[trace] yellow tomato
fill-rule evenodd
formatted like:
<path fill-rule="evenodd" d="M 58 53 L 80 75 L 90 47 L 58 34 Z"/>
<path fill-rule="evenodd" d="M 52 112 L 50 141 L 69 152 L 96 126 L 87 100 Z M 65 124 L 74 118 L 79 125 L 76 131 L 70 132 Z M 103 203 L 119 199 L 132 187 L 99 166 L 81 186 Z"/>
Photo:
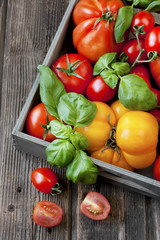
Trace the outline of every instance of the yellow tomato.
<path fill-rule="evenodd" d="M 156 155 L 156 149 L 158 141 L 158 132 L 159 128 L 158 123 L 155 117 L 151 114 L 146 112 L 140 111 L 131 111 L 126 113 L 119 119 L 116 130 L 116 142 L 118 146 L 121 150 L 128 164 L 135 168 L 141 169 L 149 166 L 154 162 Z"/>
<path fill-rule="evenodd" d="M 104 147 L 102 147 L 102 148 L 96 151 L 91 154 L 91 157 L 95 158 L 107 163 L 123 168 L 130 171 L 134 171 L 134 168 L 129 165 L 125 159 L 123 153 L 121 152 L 120 151 L 121 157 L 120 156 L 117 152 L 110 148 L 108 148 L 104 150 Z"/>
<path fill-rule="evenodd" d="M 123 106 L 119 100 L 114 101 L 111 105 L 111 107 L 114 112 L 116 116 L 117 121 L 118 123 L 118 121 L 123 114 L 127 112 L 132 111 L 128 109 Z"/>
<path fill-rule="evenodd" d="M 84 135 L 88 139 L 89 143 L 89 148 L 86 150 L 91 151 L 95 151 L 103 147 L 108 140 L 110 135 L 110 130 L 112 129 L 108 121 L 109 120 L 111 124 L 111 125 L 115 126 L 116 122 L 116 118 L 114 113 L 112 109 L 106 104 L 102 102 L 95 102 L 96 105 L 98 110 L 94 120 L 93 120 L 91 124 L 85 127 L 77 127 L 76 130 L 77 131 Z"/>

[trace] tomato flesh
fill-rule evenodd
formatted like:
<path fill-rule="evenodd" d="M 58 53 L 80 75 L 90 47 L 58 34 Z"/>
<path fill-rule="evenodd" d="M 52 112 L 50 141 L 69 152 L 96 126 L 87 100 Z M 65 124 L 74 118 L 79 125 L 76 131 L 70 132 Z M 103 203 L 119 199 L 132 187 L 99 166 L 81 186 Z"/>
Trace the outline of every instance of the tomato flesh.
<path fill-rule="evenodd" d="M 83 214 L 89 218 L 93 219 L 94 220 L 103 220 L 107 218 L 110 211 L 110 205 L 108 201 L 102 194 L 95 192 L 91 192 L 87 194 L 85 198 L 82 202 L 80 206 L 80 208 Z"/>
<path fill-rule="evenodd" d="M 34 186 L 40 191 L 46 194 L 52 193 L 51 192 L 52 188 L 57 182 L 58 184 L 58 179 L 55 173 L 49 168 L 38 168 L 34 170 L 31 175 L 31 180 Z"/>
<path fill-rule="evenodd" d="M 62 208 L 57 204 L 49 201 L 41 201 L 36 204 L 36 205 L 33 212 L 33 219 L 35 223 L 41 226 L 46 227 L 52 227 L 57 225 L 60 224 L 61 220 L 62 220 L 63 212 Z"/>

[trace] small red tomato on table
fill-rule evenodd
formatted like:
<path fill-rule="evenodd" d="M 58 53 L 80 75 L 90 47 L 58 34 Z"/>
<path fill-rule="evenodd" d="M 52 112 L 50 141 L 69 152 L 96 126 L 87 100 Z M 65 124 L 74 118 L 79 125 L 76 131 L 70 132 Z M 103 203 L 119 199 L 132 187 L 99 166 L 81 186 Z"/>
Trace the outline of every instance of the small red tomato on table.
<path fill-rule="evenodd" d="M 97 192 L 89 192 L 86 196 L 84 200 L 82 202 L 80 206 L 80 209 L 85 216 L 94 220 L 103 220 L 107 218 L 111 208 L 109 203 L 107 199 L 101 194 Z"/>
<path fill-rule="evenodd" d="M 62 208 L 57 204 L 53 202 L 47 201 L 39 201 L 35 206 L 33 213 L 33 219 L 35 223 L 41 226 L 46 227 L 52 227 L 57 225 L 60 224 L 61 220 L 62 220 L 63 212 Z"/>

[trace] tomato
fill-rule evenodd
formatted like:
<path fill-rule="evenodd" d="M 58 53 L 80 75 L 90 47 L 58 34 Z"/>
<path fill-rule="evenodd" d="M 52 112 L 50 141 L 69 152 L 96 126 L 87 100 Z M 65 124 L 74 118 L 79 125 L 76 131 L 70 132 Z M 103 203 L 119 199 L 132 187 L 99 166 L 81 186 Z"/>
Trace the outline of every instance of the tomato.
<path fill-rule="evenodd" d="M 106 9 L 107 9 L 113 13 L 115 18 L 117 17 L 118 10 L 119 8 L 124 6 L 123 2 L 120 0 L 99 0 L 80 0 L 76 5 L 73 11 L 73 21 L 75 25 L 77 25 L 85 20 L 92 18 L 98 18 L 102 16 L 102 13 L 106 11 Z"/>
<path fill-rule="evenodd" d="M 123 152 L 120 152 L 120 156 L 116 150 L 115 152 L 112 148 L 108 148 L 104 150 L 105 146 L 100 149 L 96 151 L 91 154 L 91 157 L 95 158 L 107 163 L 123 168 L 130 171 L 134 171 L 134 168 L 129 165 L 125 159 L 122 153 Z"/>
<path fill-rule="evenodd" d="M 52 189 L 57 182 L 58 184 L 58 179 L 55 173 L 49 168 L 38 168 L 34 170 L 31 175 L 31 180 L 34 186 L 40 191 L 47 194 L 51 193 Z"/>
<path fill-rule="evenodd" d="M 93 78 L 93 74 L 92 76 L 93 70 L 92 66 L 90 63 L 86 58 L 78 54 L 67 54 L 69 55 L 64 55 L 59 58 L 55 61 L 51 67 L 52 71 L 54 71 L 57 76 L 59 79 L 64 85 L 66 92 L 75 92 L 81 94 L 85 94 L 86 89 L 89 83 Z"/>
<path fill-rule="evenodd" d="M 100 20 L 96 25 L 97 18 L 92 18 L 82 22 L 78 25 L 76 27 L 73 31 L 73 44 L 76 49 L 77 49 L 78 53 L 86 57 L 90 62 L 94 64 L 99 58 L 100 57 L 106 53 L 112 52 L 116 52 L 119 54 L 121 51 L 123 45 L 124 45 L 125 41 L 124 41 L 120 43 L 116 43 L 114 36 L 114 30 L 115 22 L 114 20 L 110 22 L 109 22 L 105 20 Z"/>
<path fill-rule="evenodd" d="M 157 120 L 160 125 L 160 109 L 154 109 L 150 111 L 149 111 Z"/>
<path fill-rule="evenodd" d="M 153 172 L 154 178 L 158 181 L 160 181 L 160 157 L 159 155 L 155 162 L 153 168 Z"/>
<path fill-rule="evenodd" d="M 150 71 L 152 75 L 152 76 L 156 83 L 159 88 L 160 88 L 160 57 L 157 58 L 157 59 L 150 62 L 149 65 Z"/>
<path fill-rule="evenodd" d="M 112 89 L 106 84 L 101 76 L 97 76 L 90 82 L 87 88 L 86 94 L 87 98 L 91 101 L 97 101 L 106 102 L 113 98 L 114 95 L 116 94 L 117 88 Z"/>
<path fill-rule="evenodd" d="M 52 121 L 53 120 L 57 120 L 54 116 L 50 115 L 46 109 L 43 103 L 41 103 L 32 108 L 28 115 L 26 121 L 26 130 L 29 135 L 39 138 L 39 139 L 43 139 L 43 137 L 45 133 L 45 128 L 40 125 L 46 125 L 46 131 L 48 127 L 47 118 L 47 113 L 49 118 L 49 122 Z M 45 141 L 51 142 L 57 138 L 48 130 L 45 139 Z"/>
<path fill-rule="evenodd" d="M 125 159 L 128 163 L 128 164 L 134 168 L 138 169 L 145 168 L 149 166 L 155 161 L 156 155 L 156 149 L 158 141 L 158 134 L 159 128 L 158 123 L 155 117 L 151 114 L 147 112 L 139 111 L 131 111 L 126 113 L 119 119 L 116 130 L 116 142 L 118 146 L 121 150 L 123 154 Z"/>
<path fill-rule="evenodd" d="M 160 91 L 157 89 L 153 88 L 149 86 L 151 90 L 155 93 L 157 97 L 157 102 L 158 100 L 157 105 L 158 106 L 160 106 Z"/>
<path fill-rule="evenodd" d="M 149 12 L 144 10 L 143 11 L 137 12 L 133 17 L 131 25 L 131 30 L 133 34 L 134 32 L 134 31 L 133 27 L 135 26 L 139 26 L 139 27 L 143 25 L 144 26 L 143 30 L 145 31 L 145 34 L 141 35 L 142 34 L 139 34 L 139 38 L 145 38 L 147 33 L 153 28 L 154 28 L 155 24 L 155 20 L 153 15 Z"/>
<path fill-rule="evenodd" d="M 85 216 L 94 220 L 103 220 L 107 218 L 109 214 L 111 208 L 109 203 L 107 199 L 101 194 L 96 192 L 89 192 L 86 196 L 84 200 L 82 202 L 80 206 L 80 209 Z"/>
<path fill-rule="evenodd" d="M 116 124 L 116 118 L 114 113 L 112 109 L 106 104 L 102 102 L 95 102 L 96 105 L 98 110 L 96 115 L 94 119 L 90 125 L 83 127 L 77 127 L 76 130 L 82 134 L 88 139 L 89 143 L 88 151 L 94 151 L 98 150 L 105 145 L 106 142 L 109 138 L 110 134 L 111 126 L 108 122 L 108 117 L 110 122 L 110 123 L 115 126 Z"/>
<path fill-rule="evenodd" d="M 150 79 L 150 74 L 147 68 L 144 64 L 139 64 L 135 66 L 134 66 L 132 70 L 131 69 L 130 74 L 135 74 L 144 79 L 151 88 Z"/>
<path fill-rule="evenodd" d="M 138 56 L 138 55 L 140 51 L 139 46 L 137 40 L 138 39 L 133 39 L 129 40 L 124 46 L 123 45 L 122 52 L 126 53 L 126 54 L 128 57 L 128 61 L 130 65 L 132 65 Z M 146 60 L 147 58 L 147 53 L 145 50 L 144 52 L 141 56 L 139 60 Z M 139 39 L 140 43 L 142 49 L 145 49 L 145 40 L 143 39 Z"/>
<path fill-rule="evenodd" d="M 113 102 L 110 107 L 111 107 L 116 117 L 117 121 L 118 123 L 118 121 L 124 113 L 131 111 L 131 110 L 128 109 L 123 106 L 119 100 L 117 100 Z"/>
<path fill-rule="evenodd" d="M 63 212 L 62 208 L 57 204 L 49 201 L 39 201 L 35 206 L 33 213 L 33 219 L 35 223 L 41 226 L 46 227 L 52 227 L 57 225 L 60 224 L 61 220 L 62 220 Z"/>
<path fill-rule="evenodd" d="M 160 26 L 156 26 L 158 27 L 154 27 L 147 35 L 145 39 L 145 48 L 147 52 L 153 51 L 157 51 L 159 55 L 160 53 Z"/>

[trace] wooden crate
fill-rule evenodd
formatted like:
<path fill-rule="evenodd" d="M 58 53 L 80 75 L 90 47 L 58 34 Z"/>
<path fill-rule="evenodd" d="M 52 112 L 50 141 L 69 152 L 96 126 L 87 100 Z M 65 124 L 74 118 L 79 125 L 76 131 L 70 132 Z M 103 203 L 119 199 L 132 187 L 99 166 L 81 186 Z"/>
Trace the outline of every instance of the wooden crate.
<path fill-rule="evenodd" d="M 160 199 L 160 182 L 153 179 L 152 170 L 152 166 L 148 168 L 141 170 L 137 170 L 134 172 L 129 171 L 101 161 L 93 158 L 91 159 L 94 163 L 106 171 L 99 174 L 103 180 L 128 188 L 141 193 L 155 198 Z M 33 155 L 38 157 L 42 159 L 46 159 L 45 149 L 49 143 L 47 142 L 31 136 L 25 133 L 25 122 L 28 114 L 31 109 L 35 105 L 39 102 L 39 73 L 36 79 L 22 110 L 15 126 L 12 133 L 13 138 L 15 146 L 19 150 Z M 54 38 L 47 54 L 42 64 L 49 66 L 61 55 L 65 53 L 71 52 L 72 47 L 71 45 L 72 41 L 71 37 L 72 33 L 72 22 L 71 17 L 72 11 L 77 1 L 75 0 L 71 0 L 65 13 L 60 25 Z M 160 25 L 160 15 L 154 12 L 153 14 L 156 20 L 156 23 Z M 137 8 L 136 11 L 140 11 Z"/>

